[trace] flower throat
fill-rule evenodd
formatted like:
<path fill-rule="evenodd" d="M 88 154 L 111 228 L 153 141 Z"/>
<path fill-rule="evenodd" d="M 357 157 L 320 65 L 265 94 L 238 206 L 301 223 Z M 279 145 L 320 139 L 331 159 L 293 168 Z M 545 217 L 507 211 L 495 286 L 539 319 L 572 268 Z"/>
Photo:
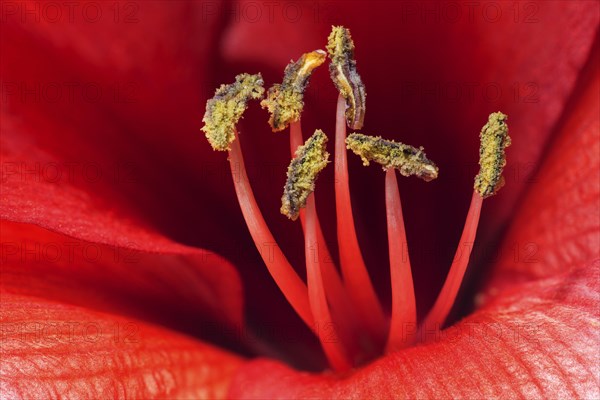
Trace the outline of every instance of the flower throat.
<path fill-rule="evenodd" d="M 428 182 L 438 177 L 439 169 L 425 154 L 424 149 L 356 132 L 348 135 L 346 129 L 360 130 L 364 123 L 366 108 L 366 91 L 356 67 L 354 44 L 348 29 L 334 26 L 328 39 L 327 52 L 316 50 L 305 54 L 286 67 L 282 83 L 273 85 L 265 96 L 262 75 L 239 74 L 234 83 L 220 86 L 212 99 L 208 100 L 202 129 L 214 150 L 227 151 L 239 205 L 253 240 L 259 250 L 261 243 L 277 243 L 263 218 L 247 178 L 236 173 L 238 169 L 245 170 L 243 157 L 236 126 L 251 100 L 263 99 L 260 105 L 270 113 L 269 124 L 274 132 L 289 128 L 292 159 L 288 168 L 282 199 L 281 213 L 294 221 L 299 218 L 304 232 L 306 273 L 306 283 L 302 280 L 277 246 L 274 254 L 266 255 L 259 251 L 270 274 L 293 309 L 318 338 L 331 368 L 339 372 L 347 371 L 383 353 L 390 353 L 428 340 L 430 333 L 441 329 L 454 303 L 469 261 L 470 253 L 465 255 L 460 250 L 463 246 L 474 243 L 483 199 L 497 193 L 504 183 L 502 171 L 506 163 L 505 150 L 510 144 L 506 115 L 499 112 L 490 114 L 480 134 L 480 173 L 475 177 L 474 192 L 456 254 L 445 282 L 432 308 L 423 320 L 417 325 L 416 303 L 410 261 L 401 251 L 406 238 L 396 171 L 405 177 L 414 176 Z M 358 243 L 352 211 L 347 161 L 347 148 L 358 155 L 366 167 L 372 162 L 380 164 L 385 172 L 385 196 L 392 302 L 390 315 L 386 315 L 373 286 Z M 339 92 L 337 104 L 334 148 L 336 213 L 340 271 L 334 265 L 319 222 L 314 196 L 315 184 L 319 174 L 330 162 L 326 148 L 329 137 L 320 129 L 304 142 L 300 120 L 304 105 L 303 96 L 313 71 L 325 62 L 328 56 L 331 80 Z"/>

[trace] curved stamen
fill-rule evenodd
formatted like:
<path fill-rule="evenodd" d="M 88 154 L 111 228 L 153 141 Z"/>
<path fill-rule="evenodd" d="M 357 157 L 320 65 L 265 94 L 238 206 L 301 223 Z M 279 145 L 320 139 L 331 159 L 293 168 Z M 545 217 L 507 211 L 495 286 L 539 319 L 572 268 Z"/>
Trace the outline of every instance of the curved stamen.
<path fill-rule="evenodd" d="M 390 274 L 392 290 L 392 309 L 389 335 L 386 347 L 387 353 L 397 350 L 410 345 L 414 342 L 416 331 L 416 304 L 410 263 L 408 252 L 403 254 L 403 246 L 407 243 L 399 191 L 394 167 L 386 170 L 385 188 L 386 198 L 386 209 L 390 267 Z"/>
<path fill-rule="evenodd" d="M 354 305 L 359 320 L 377 343 L 384 343 L 387 323 L 380 303 L 375 293 L 361 253 L 355 229 L 349 190 L 349 183 L 346 150 L 346 118 L 345 114 L 346 104 L 344 97 L 340 94 L 337 101 L 335 151 L 335 184 L 337 227 L 337 233 L 341 268 L 344 281 Z"/>
<path fill-rule="evenodd" d="M 350 369 L 352 365 L 349 360 L 342 347 L 342 344 L 337 332 L 337 326 L 333 323 L 329 309 L 325 292 L 321 267 L 322 265 L 319 248 L 317 244 L 317 234 L 316 223 L 317 217 L 313 192 L 307 199 L 306 208 L 305 251 L 307 275 L 308 295 L 312 312 L 314 316 L 317 334 L 321 344 L 331 366 L 338 371 L 344 371 Z"/>
<path fill-rule="evenodd" d="M 256 202 L 252 189 L 245 173 L 245 166 L 238 135 L 236 129 L 235 138 L 231 144 L 231 148 L 229 152 L 229 160 L 236 193 L 244 218 L 254 242 L 269 272 L 284 295 L 296 312 L 309 327 L 313 328 L 313 317 L 308 298 L 307 287 L 297 274 L 279 248 L 264 219 Z M 262 247 L 267 245 L 272 246 L 273 252 L 265 251 Z"/>
<path fill-rule="evenodd" d="M 443 325 L 454 303 L 468 265 L 477 230 L 481 209 L 483 199 L 480 194 L 474 191 L 462 235 L 448 275 L 443 287 L 433 307 L 421 325 L 421 333 L 425 329 L 425 334 L 438 332 Z M 428 340 L 428 338 L 419 336 L 421 340 Z"/>
<path fill-rule="evenodd" d="M 322 255 L 322 273 L 325 290 L 332 309 L 333 318 L 339 329 L 338 332 L 346 345 L 350 353 L 355 354 L 358 350 L 358 346 L 356 342 L 356 330 L 355 321 L 351 306 L 348 300 L 348 295 L 344 287 L 338 272 L 335 267 L 330 251 L 324 237 L 318 217 L 314 217 L 317 231 L 317 246 Z M 301 124 L 301 120 L 290 123 L 290 149 L 293 158 L 298 147 L 303 144 L 303 138 Z M 300 209 L 300 217 L 304 233 L 306 234 L 305 209 Z"/>
<path fill-rule="evenodd" d="M 475 178 L 474 191 L 462 235 L 450 270 L 443 287 L 433 307 L 420 328 L 421 334 L 425 328 L 425 333 L 435 333 L 441 329 L 454 303 L 468 264 L 475 238 L 482 205 L 483 199 L 495 195 L 505 182 L 502 175 L 503 169 L 506 164 L 505 149 L 512 143 L 508 133 L 507 116 L 500 112 L 489 114 L 488 121 L 483 127 L 480 133 L 480 171 Z M 467 248 L 468 255 L 464 255 L 460 249 Z M 429 339 L 420 336 L 421 341 Z"/>
<path fill-rule="evenodd" d="M 305 253 L 307 277 L 308 295 L 311 308 L 315 321 L 315 330 L 330 363 L 335 370 L 344 370 L 350 368 L 351 364 L 345 352 L 339 333 L 339 327 L 332 318 L 324 285 L 322 267 L 326 260 L 321 256 L 324 254 L 317 241 L 317 218 L 314 196 L 315 182 L 320 172 L 328 163 L 329 154 L 326 150 L 327 136 L 320 130 L 316 130 L 314 134 L 301 146 L 296 150 L 288 168 L 286 182 L 282 199 L 282 212 L 294 219 L 305 209 Z"/>
<path fill-rule="evenodd" d="M 372 161 L 380 164 L 386 172 L 385 190 L 386 196 L 386 207 L 391 284 L 392 288 L 392 312 L 390 324 L 390 330 L 386 346 L 386 352 L 392 352 L 413 343 L 415 338 L 416 330 L 416 306 L 412 275 L 408 253 L 404 256 L 402 249 L 406 242 L 406 238 L 399 191 L 395 173 L 395 168 L 404 176 L 416 176 L 426 181 L 430 181 L 438 177 L 438 168 L 425 154 L 422 147 L 418 148 L 390 140 L 358 133 L 352 133 L 347 137 L 346 142 L 348 148 L 361 157 L 363 164 L 367 166 Z"/>

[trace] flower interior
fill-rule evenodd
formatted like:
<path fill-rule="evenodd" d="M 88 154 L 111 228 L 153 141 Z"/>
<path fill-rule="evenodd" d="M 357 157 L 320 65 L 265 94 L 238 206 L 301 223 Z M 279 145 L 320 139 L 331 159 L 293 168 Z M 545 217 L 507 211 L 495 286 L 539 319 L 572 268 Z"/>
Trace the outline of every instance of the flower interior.
<path fill-rule="evenodd" d="M 506 162 L 504 151 L 510 144 L 506 115 L 499 112 L 491 113 L 480 134 L 480 172 L 475 178 L 473 195 L 456 254 L 445 282 L 432 308 L 424 318 L 418 321 L 410 260 L 402 250 L 403 243 L 407 243 L 396 171 L 406 177 L 414 176 L 428 182 L 438 178 L 439 168 L 426 156 L 424 149 L 358 132 L 347 134 L 347 126 L 356 131 L 364 127 L 366 107 L 366 91 L 359 74 L 354 56 L 354 44 L 348 29 L 334 26 L 328 39 L 327 52 L 316 50 L 305 54 L 286 67 L 282 83 L 273 85 L 260 104 L 270 112 L 269 124 L 274 132 L 289 128 L 291 159 L 282 198 L 281 212 L 293 222 L 299 218 L 303 228 L 306 269 L 306 284 L 298 275 L 286 257 L 277 246 L 273 254 L 260 253 L 267 269 L 292 308 L 317 337 L 333 371 L 345 372 L 380 355 L 432 340 L 443 327 L 459 291 L 470 257 L 470 252 L 459 251 L 475 241 L 483 199 L 496 194 L 503 184 L 502 172 Z M 213 149 L 228 152 L 232 175 L 239 204 L 253 241 L 259 251 L 261 243 L 277 243 L 262 215 L 246 175 L 237 173 L 246 169 L 236 126 L 250 100 L 263 99 L 264 83 L 261 75 L 240 74 L 234 83 L 218 88 L 214 97 L 207 104 L 203 130 Z M 380 164 L 385 172 L 385 200 L 392 299 L 390 316 L 386 314 L 372 283 L 361 252 L 354 223 L 346 155 L 348 149 L 360 157 L 366 167 L 372 162 Z M 303 95 L 313 72 L 326 61 L 328 54 L 330 77 L 339 92 L 336 108 L 334 152 L 335 174 L 335 191 L 339 269 L 333 262 L 320 225 L 314 195 L 318 174 L 330 164 L 327 150 L 328 136 L 320 129 L 304 142 L 300 119 L 304 104 Z"/>

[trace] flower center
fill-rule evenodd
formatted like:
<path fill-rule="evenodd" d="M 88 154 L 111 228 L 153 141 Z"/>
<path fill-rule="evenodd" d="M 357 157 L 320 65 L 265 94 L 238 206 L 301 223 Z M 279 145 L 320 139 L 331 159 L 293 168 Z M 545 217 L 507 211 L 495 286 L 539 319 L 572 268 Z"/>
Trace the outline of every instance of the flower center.
<path fill-rule="evenodd" d="M 392 352 L 434 338 L 442 327 L 454 303 L 469 261 L 470 253 L 461 251 L 465 246 L 470 249 L 475 239 L 483 199 L 496 193 L 503 184 L 502 171 L 505 164 L 504 150 L 510 143 L 505 115 L 499 112 L 491 114 L 480 134 L 480 172 L 475 179 L 475 188 L 458 249 L 443 287 L 433 307 L 421 323 L 417 324 L 416 304 L 410 262 L 401 249 L 406 238 L 396 171 L 405 176 L 416 176 L 428 182 L 438 177 L 438 168 L 426 156 L 422 149 L 391 141 L 358 133 L 347 135 L 346 124 L 356 130 L 362 128 L 365 112 L 365 90 L 353 59 L 354 44 L 346 27 L 334 27 L 327 46 L 331 62 L 330 69 L 331 78 L 340 93 L 336 107 L 335 152 L 335 187 L 337 235 L 341 276 L 333 263 L 320 226 L 314 195 L 315 183 L 320 171 L 327 166 L 329 155 L 326 150 L 327 136 L 319 129 L 303 144 L 300 116 L 303 108 L 303 93 L 313 70 L 325 62 L 325 52 L 319 50 L 308 53 L 286 67 L 283 83 L 274 85 L 261 104 L 272 114 L 269 121 L 274 132 L 290 127 L 290 147 L 293 158 L 288 169 L 281 210 L 283 214 L 294 220 L 300 217 L 305 241 L 306 284 L 298 275 L 278 246 L 269 254 L 260 251 L 262 243 L 277 243 L 263 218 L 246 175 L 243 156 L 236 126 L 250 99 L 261 98 L 264 92 L 262 76 L 243 74 L 238 76 L 235 83 L 221 86 L 207 105 L 203 129 L 214 150 L 228 150 L 234 185 L 241 210 L 253 240 L 270 274 L 293 309 L 318 338 L 331 367 L 337 371 L 346 371 L 384 353 Z M 372 283 L 359 246 L 353 216 L 346 154 L 347 148 L 359 155 L 367 166 L 372 160 L 382 165 L 385 172 L 385 200 L 392 295 L 391 314 L 386 315 Z"/>

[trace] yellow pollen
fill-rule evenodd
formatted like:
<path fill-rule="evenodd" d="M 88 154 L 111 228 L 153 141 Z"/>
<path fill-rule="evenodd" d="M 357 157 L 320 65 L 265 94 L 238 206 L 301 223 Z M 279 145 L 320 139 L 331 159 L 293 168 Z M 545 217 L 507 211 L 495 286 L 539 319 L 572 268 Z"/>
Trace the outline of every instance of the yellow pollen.
<path fill-rule="evenodd" d="M 316 130 L 314 134 L 301 146 L 296 150 L 295 155 L 290 164 L 287 171 L 287 178 L 282 199 L 281 213 L 293 220 L 297 219 L 300 209 L 305 207 L 307 198 L 315 190 L 315 182 L 319 174 L 325 167 L 328 163 L 329 154 L 326 150 L 327 137 L 322 130 Z"/>
<path fill-rule="evenodd" d="M 504 184 L 504 179 L 502 175 L 503 169 L 506 164 L 505 149 L 511 144 L 511 140 L 508 134 L 507 115 L 500 112 L 489 114 L 488 122 L 483 127 L 480 134 L 480 161 L 479 159 L 480 170 L 479 174 L 475 177 L 474 189 L 484 198 L 495 195 Z"/>
<path fill-rule="evenodd" d="M 347 125 L 353 129 L 361 129 L 363 125 L 366 108 L 366 93 L 364 85 L 356 68 L 356 62 L 354 58 L 354 44 L 348 29 L 341 26 L 333 26 L 329 36 L 327 48 L 331 62 L 329 68 L 332 81 L 345 100 L 347 105 L 346 114 Z"/>
<path fill-rule="evenodd" d="M 206 111 L 203 119 L 204 125 L 201 129 L 205 134 L 209 142 L 214 150 L 224 151 L 229 150 L 231 144 L 235 139 L 235 126 L 243 114 L 247 107 L 247 102 L 251 99 L 261 99 L 264 93 L 263 82 L 261 73 L 255 75 L 245 74 L 236 75 L 236 81 L 231 84 L 223 84 L 217 89 L 213 98 L 207 101 Z"/>
<path fill-rule="evenodd" d="M 422 147 L 418 148 L 393 141 L 357 133 L 351 133 L 346 140 L 347 148 L 351 150 L 362 158 L 363 165 L 368 166 L 371 160 L 382 165 L 384 170 L 391 168 L 396 168 L 404 176 L 410 176 L 414 175 L 426 181 L 430 181 L 437 178 L 439 169 L 432 161 L 427 158 Z"/>
<path fill-rule="evenodd" d="M 275 84 L 268 90 L 267 97 L 261 102 L 261 106 L 268 109 L 270 116 L 269 123 L 274 131 L 280 131 L 284 129 L 291 123 L 299 120 L 304 106 L 303 97 L 305 89 L 308 85 L 309 79 L 314 69 L 323 64 L 326 58 L 326 53 L 322 50 L 318 50 L 302 55 L 296 62 L 292 62 L 285 68 L 284 77 L 282 84 Z"/>

